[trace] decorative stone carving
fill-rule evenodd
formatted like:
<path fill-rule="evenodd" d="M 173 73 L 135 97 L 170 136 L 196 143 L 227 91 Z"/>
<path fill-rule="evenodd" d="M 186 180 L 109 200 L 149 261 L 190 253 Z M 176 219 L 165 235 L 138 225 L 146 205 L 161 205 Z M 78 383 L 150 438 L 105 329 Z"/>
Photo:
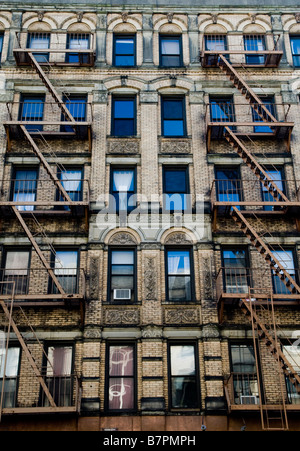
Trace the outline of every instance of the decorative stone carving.
<path fill-rule="evenodd" d="M 117 309 L 107 309 L 104 316 L 105 318 L 105 323 L 107 324 L 114 325 L 118 324 L 119 325 L 135 325 L 139 324 L 140 321 L 139 316 L 139 310 L 135 309 L 119 308 Z"/>
<path fill-rule="evenodd" d="M 218 14 L 212 14 L 212 20 L 213 24 L 217 24 L 218 16 Z"/>
<path fill-rule="evenodd" d="M 83 13 L 84 12 L 81 11 L 77 12 L 77 20 L 80 24 L 82 21 L 83 17 Z"/>
<path fill-rule="evenodd" d="M 168 324 L 196 324 L 199 322 L 197 309 L 193 308 L 169 308 L 171 309 L 166 308 L 165 311 L 165 323 Z"/>
<path fill-rule="evenodd" d="M 44 11 L 38 11 L 37 13 L 38 19 L 41 23 L 42 22 L 44 17 Z"/>
<path fill-rule="evenodd" d="M 130 233 L 124 232 L 121 232 L 114 234 L 109 241 L 109 244 L 118 245 L 137 245 L 137 243 L 135 239 Z"/>
<path fill-rule="evenodd" d="M 92 257 L 90 261 L 90 298 L 93 299 L 97 299 L 99 294 L 99 258 L 97 257 Z"/>
<path fill-rule="evenodd" d="M 168 22 L 171 23 L 173 22 L 174 14 L 175 13 L 168 13 L 167 16 Z"/>
<path fill-rule="evenodd" d="M 212 280 L 213 275 L 211 271 L 211 267 L 212 267 L 211 263 L 211 259 L 208 257 L 204 257 L 202 262 L 204 270 L 204 295 L 205 299 L 210 299 L 213 297 L 213 293 Z"/>
<path fill-rule="evenodd" d="M 170 234 L 165 241 L 165 244 L 187 244 L 191 245 L 192 243 L 192 241 L 185 233 L 181 232 L 175 232 L 171 234 Z"/>
<path fill-rule="evenodd" d="M 155 326 L 146 326 L 142 331 L 142 337 L 145 338 L 162 338 L 163 334 L 163 329 L 159 327 Z"/>
<path fill-rule="evenodd" d="M 121 16 L 122 16 L 122 20 L 125 24 L 128 20 L 128 13 L 127 12 L 123 12 Z"/>
<path fill-rule="evenodd" d="M 163 154 L 188 154 L 191 152 L 190 143 L 189 141 L 167 140 L 169 141 L 162 141 L 160 147 L 160 153 Z"/>
<path fill-rule="evenodd" d="M 84 338 L 91 339 L 100 339 L 101 337 L 101 332 L 100 328 L 94 328 L 88 327 L 90 328 L 85 329 L 84 334 Z"/>
<path fill-rule="evenodd" d="M 156 300 L 157 298 L 157 277 L 155 261 L 155 257 L 146 257 L 145 260 L 144 284 L 145 290 L 145 299 L 148 300 Z"/>
<path fill-rule="evenodd" d="M 220 334 L 219 333 L 218 325 L 210 324 L 208 325 L 203 326 L 202 332 L 202 336 L 205 338 L 218 338 Z"/>
<path fill-rule="evenodd" d="M 140 152 L 139 145 L 139 141 L 137 140 L 123 139 L 119 139 L 117 140 L 112 140 L 108 142 L 108 153 L 129 154 L 137 154 Z"/>
<path fill-rule="evenodd" d="M 295 13 L 295 18 L 297 23 L 300 23 L 300 13 Z"/>

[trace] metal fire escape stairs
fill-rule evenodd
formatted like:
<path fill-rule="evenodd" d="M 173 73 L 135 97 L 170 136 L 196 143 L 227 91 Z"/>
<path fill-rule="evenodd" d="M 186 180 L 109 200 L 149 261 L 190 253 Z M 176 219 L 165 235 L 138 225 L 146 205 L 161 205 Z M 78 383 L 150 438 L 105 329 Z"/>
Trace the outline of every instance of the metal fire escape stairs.
<path fill-rule="evenodd" d="M 253 307 L 250 294 L 249 299 L 241 299 L 240 304 L 243 312 L 250 317 L 253 328 L 257 331 L 253 338 L 257 337 L 263 340 L 269 348 L 271 353 L 278 363 L 282 370 L 280 376 L 286 376 L 300 395 L 300 378 L 293 366 L 284 355 L 281 349 L 280 343 L 276 336 L 276 326 L 274 321 L 270 324 L 264 324 Z M 273 254 L 268 245 L 259 235 L 237 206 L 233 203 L 230 214 L 242 232 L 243 232 L 269 265 L 273 272 L 279 277 L 291 294 L 295 294 L 300 295 L 300 287 L 293 278 Z M 288 147 L 290 142 L 290 138 L 292 130 L 284 127 L 284 124 L 278 122 L 277 120 L 239 74 L 232 66 L 225 56 L 219 53 L 217 60 L 217 65 L 226 75 L 247 100 L 251 106 L 262 120 L 265 123 L 273 130 L 278 130 L 275 136 L 288 139 Z M 271 195 L 275 201 L 280 201 L 281 205 L 289 202 L 288 198 L 278 187 L 275 181 L 271 179 L 263 168 L 231 128 L 224 125 L 224 136 L 227 141 L 243 160 L 264 187 Z M 282 398 L 282 405 L 279 409 L 280 415 L 273 420 L 281 420 L 281 425 L 278 429 L 284 429 L 288 429 L 285 404 L 285 396 L 283 393 Z M 277 429 L 271 425 L 270 418 L 267 411 L 261 414 L 267 417 L 262 416 L 262 423 L 263 429 L 268 430 Z M 274 334 L 270 332 L 273 324 Z M 283 135 L 281 130 L 285 130 Z M 280 384 L 282 389 L 282 380 Z"/>
<path fill-rule="evenodd" d="M 8 302 L 0 298 L 0 305 L 9 324 L 7 338 L 8 343 L 11 328 L 16 336 L 31 366 L 33 371 L 39 382 L 48 400 L 50 406 L 53 408 L 57 407 L 43 376 L 42 375 L 13 317 L 14 298 L 15 288 L 13 288 L 11 298 Z M 53 269 L 38 244 L 34 235 L 26 223 L 22 212 L 15 206 L 11 206 L 12 210 L 22 227 L 43 265 L 48 272 L 60 295 L 65 298 L 71 297 L 65 291 L 58 279 Z M 71 206 L 73 202 L 49 164 L 35 141 L 25 126 L 21 124 L 20 126 L 25 138 L 30 145 L 51 179 L 68 205 Z M 31 60 L 32 65 L 58 105 L 67 121 L 66 123 L 71 126 L 76 122 L 70 112 L 60 97 L 44 71 L 39 64 L 33 54 L 29 52 L 28 54 Z M 50 241 L 32 212 L 33 220 L 46 241 L 52 253 L 55 253 Z M 1 422 L 3 394 L 2 389 L 1 399 L 0 420 Z M 3 383 L 4 390 L 4 380 Z"/>

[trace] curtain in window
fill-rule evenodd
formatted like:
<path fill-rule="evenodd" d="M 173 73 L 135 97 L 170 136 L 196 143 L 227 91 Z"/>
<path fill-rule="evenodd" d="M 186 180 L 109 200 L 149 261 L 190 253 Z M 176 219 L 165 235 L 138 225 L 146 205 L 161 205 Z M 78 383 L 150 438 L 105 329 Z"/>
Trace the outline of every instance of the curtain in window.
<path fill-rule="evenodd" d="M 72 201 L 80 201 L 81 199 L 82 185 L 82 174 L 81 170 L 67 170 L 62 172 L 60 177 L 61 183 L 63 187 L 69 195 Z"/>
<path fill-rule="evenodd" d="M 113 193 L 114 193 L 117 205 L 116 206 L 118 211 L 127 211 L 130 204 L 130 198 L 134 193 L 134 170 L 115 170 L 113 173 Z"/>
<path fill-rule="evenodd" d="M 35 202 L 36 198 L 37 180 L 37 171 L 26 171 L 17 170 L 15 177 L 14 189 L 13 202 Z M 17 206 L 18 210 L 23 211 L 34 211 L 34 206 L 29 205 Z"/>
<path fill-rule="evenodd" d="M 72 347 L 49 347 L 48 351 L 47 372 L 47 376 L 51 377 L 54 376 L 70 376 L 72 367 Z"/>
<path fill-rule="evenodd" d="M 6 349 L 5 348 L 0 348 L 0 394 L 2 393 L 3 385 L 3 379 L 5 375 L 4 389 L 3 392 L 3 400 L 2 407 L 7 408 L 15 407 L 16 403 L 17 378 L 18 374 L 20 352 L 20 348 L 14 347 L 10 347 L 7 354 L 6 365 L 5 364 Z"/>

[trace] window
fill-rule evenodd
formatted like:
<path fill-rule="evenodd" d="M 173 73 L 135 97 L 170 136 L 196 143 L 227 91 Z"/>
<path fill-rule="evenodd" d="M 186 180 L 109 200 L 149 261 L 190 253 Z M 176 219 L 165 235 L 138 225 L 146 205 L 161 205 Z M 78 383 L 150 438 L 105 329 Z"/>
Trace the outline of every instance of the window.
<path fill-rule="evenodd" d="M 136 408 L 136 367 L 135 346 L 132 344 L 123 343 L 125 344 L 113 344 L 107 346 L 107 385 L 106 410 L 113 411 L 134 411 Z"/>
<path fill-rule="evenodd" d="M 37 187 L 38 171 L 34 169 L 15 169 L 14 174 L 14 179 L 12 182 L 12 201 L 20 203 L 21 202 L 36 202 Z M 17 205 L 17 209 L 20 211 L 34 211 L 34 205 Z"/>
<path fill-rule="evenodd" d="M 181 212 L 190 209 L 189 191 L 188 168 L 181 168 L 170 167 L 163 169 L 163 177 L 164 209 L 166 211 L 172 212 L 177 211 Z"/>
<path fill-rule="evenodd" d="M 77 51 L 88 50 L 90 46 L 90 35 L 86 33 L 69 33 L 67 36 L 67 49 Z M 89 54 L 82 52 L 66 52 L 66 62 L 73 64 L 89 64 Z"/>
<path fill-rule="evenodd" d="M 4 33 L 1 33 L 0 31 L 0 64 L 2 59 L 3 41 L 4 37 Z"/>
<path fill-rule="evenodd" d="M 230 202 L 234 203 L 242 201 L 242 184 L 239 170 L 230 169 L 226 169 L 216 168 L 215 172 L 216 180 L 216 189 L 217 201 L 222 202 Z"/>
<path fill-rule="evenodd" d="M 257 52 L 266 50 L 265 41 L 265 36 L 263 35 L 245 35 L 244 38 L 244 47 L 245 51 L 253 51 Z M 264 65 L 265 61 L 265 56 L 264 54 L 260 55 L 258 53 L 256 54 L 247 55 L 246 53 L 246 64 L 251 65 Z"/>
<path fill-rule="evenodd" d="M 279 190 L 284 193 L 285 191 L 284 181 L 282 179 L 282 172 L 281 170 L 271 169 L 272 170 L 267 170 L 265 171 L 269 177 L 270 179 L 274 181 Z M 263 184 L 261 184 L 262 193 L 262 197 L 264 202 L 274 202 L 275 200 L 271 193 L 267 190 L 267 186 Z M 264 206 L 264 210 L 267 211 L 272 211 L 277 209 L 277 207 L 275 206 Z M 282 199 L 279 195 L 278 200 Z"/>
<path fill-rule="evenodd" d="M 167 288 L 167 299 L 170 301 L 191 301 L 193 296 L 192 291 L 192 273 L 191 269 L 192 267 L 191 250 L 187 249 L 167 249 L 166 254 L 166 266 Z"/>
<path fill-rule="evenodd" d="M 77 250 L 58 250 L 55 252 L 54 269 L 54 273 L 58 280 L 64 291 L 69 294 L 73 294 L 77 293 L 78 287 L 78 263 L 79 255 Z M 57 288 L 51 277 L 50 280 L 50 293 L 57 293 Z"/>
<path fill-rule="evenodd" d="M 282 249 L 278 250 L 273 250 L 272 253 L 277 260 L 288 274 L 295 280 L 296 278 L 296 272 L 294 260 L 294 252 L 291 250 L 287 250 Z M 288 288 L 280 278 L 281 272 L 277 275 L 274 269 L 272 270 L 273 288 L 275 294 L 291 294 Z"/>
<path fill-rule="evenodd" d="M 273 96 L 265 96 L 260 99 L 263 103 L 267 110 L 275 117 L 276 117 L 275 105 L 274 98 Z M 262 125 L 258 125 L 260 126 L 254 126 L 254 132 L 257 133 L 273 133 L 273 131 L 270 127 Z M 264 123 L 262 119 L 254 109 L 252 107 L 252 110 L 253 122 Z"/>
<path fill-rule="evenodd" d="M 49 346 L 47 350 L 47 358 L 45 362 L 46 370 L 45 382 L 54 401 L 57 407 L 67 407 L 72 405 L 72 369 L 73 347 L 71 346 L 53 345 L 55 346 Z M 45 407 L 49 406 L 49 401 L 43 390 L 41 390 L 41 395 L 42 405 Z"/>
<path fill-rule="evenodd" d="M 110 279 L 108 299 L 112 302 L 118 302 L 118 301 L 130 303 L 134 302 L 136 298 L 136 254 L 134 249 L 125 249 L 121 250 L 110 250 Z"/>
<path fill-rule="evenodd" d="M 127 136 L 132 136 L 136 135 L 136 101 L 134 97 L 114 97 L 113 100 L 112 123 L 112 135 L 120 137 Z"/>
<path fill-rule="evenodd" d="M 114 53 L 113 57 L 114 65 L 117 66 L 128 67 L 135 66 L 136 62 L 136 40 L 135 36 L 123 35 L 114 35 Z"/>
<path fill-rule="evenodd" d="M 259 404 L 259 393 L 257 372 L 254 347 L 253 345 L 243 344 L 231 344 L 230 348 L 231 354 L 231 364 L 233 376 L 234 399 L 236 405 L 245 404 Z"/>
<path fill-rule="evenodd" d="M 85 95 L 71 95 L 63 98 L 63 101 L 76 122 L 82 122 L 86 121 L 87 96 Z M 69 125 L 64 125 L 60 128 L 62 132 L 74 132 L 74 129 Z M 62 114 L 61 118 L 62 122 L 66 120 L 65 116 Z"/>
<path fill-rule="evenodd" d="M 290 36 L 291 48 L 293 60 L 293 63 L 295 67 L 300 67 L 300 35 L 293 35 L 295 36 Z"/>
<path fill-rule="evenodd" d="M 196 366 L 196 346 L 191 344 L 171 344 L 169 348 L 170 376 L 170 407 L 180 409 L 190 409 L 199 407 L 198 380 Z"/>
<path fill-rule="evenodd" d="M 179 137 L 186 136 L 185 110 L 185 99 L 182 97 L 178 98 L 164 97 L 162 99 L 162 135 L 166 137 Z"/>
<path fill-rule="evenodd" d="M 28 34 L 28 38 L 27 47 L 34 50 L 38 49 L 45 50 L 49 49 L 50 45 L 50 33 L 45 33 L 39 32 L 41 33 L 30 33 Z M 33 54 L 38 63 L 43 63 L 49 61 L 49 54 L 48 52 L 44 52 L 38 53 L 34 52 Z"/>
<path fill-rule="evenodd" d="M 300 375 L 300 357 L 299 346 L 288 345 L 284 345 L 282 348 L 283 353 L 287 359 L 291 364 L 293 368 L 298 375 Z M 290 380 L 288 376 L 286 376 L 286 385 L 287 389 L 288 401 L 291 404 L 300 404 L 300 395 L 297 391 L 296 387 L 295 386 Z"/>
<path fill-rule="evenodd" d="M 78 202 L 82 201 L 83 195 L 82 189 L 83 177 L 83 172 L 81 168 L 77 169 L 75 168 L 69 169 L 65 168 L 62 172 L 58 174 L 62 186 L 70 197 L 71 201 Z M 60 191 L 57 191 L 57 200 L 61 202 L 65 201 L 65 199 L 62 195 Z M 64 206 L 63 209 L 68 210 L 71 208 L 68 206 Z"/>
<path fill-rule="evenodd" d="M 247 266 L 247 260 L 246 251 L 243 249 L 223 249 L 222 253 L 223 267 L 223 278 L 224 288 L 226 293 L 247 293 L 249 284 L 250 283 Z"/>
<path fill-rule="evenodd" d="M 221 53 L 228 50 L 227 43 L 226 35 L 205 35 L 205 50 L 210 52 L 214 52 Z M 206 57 L 207 61 L 207 65 L 212 65 L 213 67 L 216 63 L 216 59 L 215 55 L 207 55 Z M 229 60 L 229 55 L 227 54 L 223 56 L 228 60 Z"/>
<path fill-rule="evenodd" d="M 129 212 L 135 208 L 136 204 L 135 194 L 136 192 L 136 173 L 135 169 L 131 168 L 114 168 L 111 172 L 111 193 L 115 200 L 114 210 L 120 214 Z"/>
<path fill-rule="evenodd" d="M 160 65 L 164 67 L 179 67 L 183 65 L 182 52 L 182 45 L 181 36 L 160 36 Z"/>
<path fill-rule="evenodd" d="M 2 288 L 3 294 L 13 294 L 13 282 L 15 285 L 15 294 L 19 295 L 26 294 L 28 290 L 29 277 L 30 251 L 19 250 L 15 249 L 17 250 L 6 251 L 5 256 L 5 260 L 4 268 L 2 272 L 1 282 L 8 282 L 5 284 L 1 284 Z"/>
<path fill-rule="evenodd" d="M 30 121 L 28 122 L 43 121 L 45 95 L 25 95 L 25 94 L 21 96 L 21 101 L 19 113 L 19 120 L 23 122 Z M 31 123 L 30 125 L 26 125 L 26 129 L 32 132 L 39 131 L 43 131 L 43 125 L 39 124 L 35 125 Z"/>
<path fill-rule="evenodd" d="M 3 389 L 3 399 L 2 408 L 12 408 L 16 406 L 17 396 L 17 381 L 19 372 L 20 352 L 20 347 L 8 347 L 7 356 L 5 347 L 0 347 L 0 395 Z M 3 385 L 3 378 L 4 380 L 4 388 Z"/>
<path fill-rule="evenodd" d="M 210 106 L 211 122 L 236 122 L 235 115 L 233 97 L 218 97 L 210 96 Z"/>

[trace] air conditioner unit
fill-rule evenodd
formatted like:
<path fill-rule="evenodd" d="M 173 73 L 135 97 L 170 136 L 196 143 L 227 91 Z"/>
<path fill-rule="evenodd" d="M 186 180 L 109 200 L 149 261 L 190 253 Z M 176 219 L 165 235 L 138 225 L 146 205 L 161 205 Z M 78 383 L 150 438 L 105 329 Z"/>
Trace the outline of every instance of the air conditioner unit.
<path fill-rule="evenodd" d="M 114 289 L 114 295 L 113 293 L 114 300 L 131 300 L 131 289 Z"/>
<path fill-rule="evenodd" d="M 248 396 L 240 396 L 240 403 L 243 405 L 257 405 L 258 403 L 258 398 L 256 396 L 250 395 L 246 395 Z"/>

